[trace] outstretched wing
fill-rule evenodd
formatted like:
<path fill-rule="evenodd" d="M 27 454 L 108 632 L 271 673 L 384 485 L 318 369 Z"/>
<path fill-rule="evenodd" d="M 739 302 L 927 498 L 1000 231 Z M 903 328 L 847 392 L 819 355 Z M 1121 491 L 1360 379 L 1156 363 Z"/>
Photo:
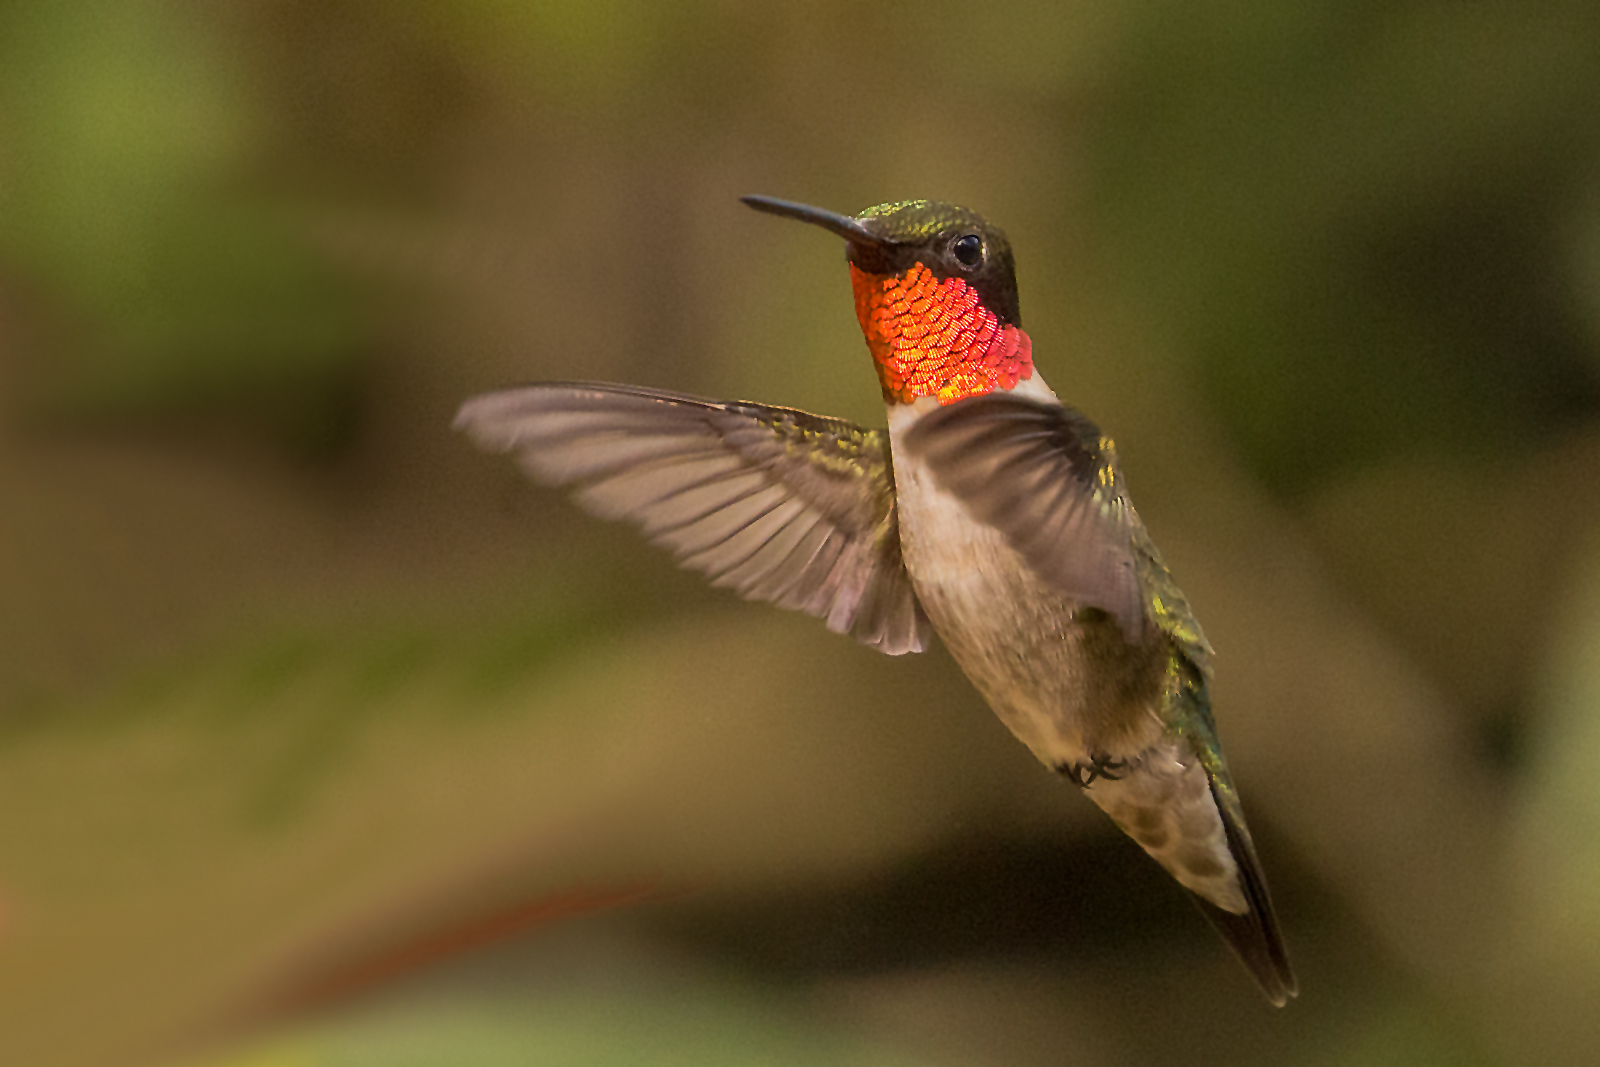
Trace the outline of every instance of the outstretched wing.
<path fill-rule="evenodd" d="M 1043 580 L 1067 596 L 1104 610 L 1117 621 L 1130 643 L 1146 638 L 1148 623 L 1140 595 L 1139 562 L 1133 544 L 1140 523 L 1128 500 L 1112 443 L 1088 418 L 1065 406 L 997 393 L 958 402 L 924 415 L 906 435 L 905 447 L 923 458 L 939 486 L 962 500 L 975 519 L 997 528 Z"/>
<path fill-rule="evenodd" d="M 822 617 L 833 631 L 851 633 L 864 643 L 892 655 L 923 649 L 928 627 L 902 562 L 894 488 L 886 433 L 795 410 L 740 402 L 721 402 L 633 386 L 558 382 L 485 394 L 464 403 L 454 423 L 487 449 L 514 453 L 533 479 L 548 485 L 578 485 L 577 502 L 595 515 L 632 520 L 653 542 L 671 549 L 680 562 L 743 596 Z"/>

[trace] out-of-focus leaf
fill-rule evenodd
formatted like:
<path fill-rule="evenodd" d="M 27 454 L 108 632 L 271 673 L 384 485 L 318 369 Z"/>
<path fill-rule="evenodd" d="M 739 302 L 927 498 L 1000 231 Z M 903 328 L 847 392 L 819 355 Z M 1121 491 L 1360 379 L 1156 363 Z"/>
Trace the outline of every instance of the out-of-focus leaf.
<path fill-rule="evenodd" d="M 337 405 L 363 347 L 365 330 L 354 288 L 317 254 L 288 204 L 252 188 L 248 172 L 275 132 L 216 24 L 184 16 L 182 5 L 145 0 L 110 5 L 64 0 L 60 3 L 8 5 L 0 14 L 0 113 L 5 116 L 8 150 L 0 163 L 0 254 L 37 294 L 52 342 L 32 377 L 36 400 L 54 410 L 119 416 L 200 409 L 219 404 L 257 413 L 311 444 L 332 432 L 317 421 L 342 417 Z"/>
<path fill-rule="evenodd" d="M 787 1015 L 778 1005 L 761 1003 L 734 989 L 701 979 L 679 977 L 668 988 L 596 995 L 531 993 L 524 1000 L 498 999 L 467 1004 L 435 1001 L 401 1011 L 392 1008 L 327 1025 L 260 1049 L 194 1067 L 381 1067 L 524 1067 L 531 1064 L 649 1067 L 898 1067 L 930 1063 L 856 1036 Z"/>
<path fill-rule="evenodd" d="M 1334 473 L 1421 447 L 1485 456 L 1600 412 L 1600 374 L 1564 237 L 1574 191 L 1589 181 L 1600 132 L 1577 116 L 1600 88 L 1600 21 L 1593 10 L 1554 0 L 1512 11 L 1404 4 L 1357 17 L 1330 3 L 1275 17 L 1226 7 L 1159 9 L 1139 35 L 1145 76 L 1119 83 L 1098 118 L 1095 199 L 1106 260 L 1139 301 L 1154 334 L 1170 338 L 1193 366 L 1173 369 L 1204 383 L 1206 400 L 1226 419 L 1257 474 L 1290 496 Z"/>
<path fill-rule="evenodd" d="M 1595 769 L 1600 766 L 1600 543 L 1592 546 L 1570 597 L 1560 610 L 1541 702 L 1545 713 L 1530 749 L 1520 811 L 1517 857 L 1517 918 L 1498 962 L 1505 994 L 1504 1017 L 1513 1036 L 1535 1058 L 1549 1062 L 1586 1062 L 1600 1056 L 1600 1037 L 1592 1025 L 1594 1004 L 1600 1001 L 1600 778 Z"/>

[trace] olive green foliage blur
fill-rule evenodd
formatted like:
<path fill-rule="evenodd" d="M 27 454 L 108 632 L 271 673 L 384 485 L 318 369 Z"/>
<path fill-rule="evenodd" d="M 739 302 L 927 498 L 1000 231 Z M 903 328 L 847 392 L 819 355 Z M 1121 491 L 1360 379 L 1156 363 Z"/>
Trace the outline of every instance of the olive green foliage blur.
<path fill-rule="evenodd" d="M 1600 787 L 1600 123 L 1600 9 L 1593 4 L 911 4 L 450 0 L 280 2 L 12 0 L 0 16 L 0 1064 L 842 1063 L 1587 1064 L 1600 1060 Z M 471 393 L 540 378 L 603 378 L 883 420 L 835 238 L 747 211 L 747 192 L 841 209 L 926 196 L 978 208 L 1009 233 L 1040 373 L 1116 438 L 1132 493 L 1218 650 L 1218 721 L 1285 924 L 1304 995 L 1275 1013 L 1152 864 L 1006 735 L 941 650 L 889 660 L 795 616 L 735 601 L 450 433 L 454 408 Z M 528 902 L 633 888 L 635 903 L 535 922 Z"/>

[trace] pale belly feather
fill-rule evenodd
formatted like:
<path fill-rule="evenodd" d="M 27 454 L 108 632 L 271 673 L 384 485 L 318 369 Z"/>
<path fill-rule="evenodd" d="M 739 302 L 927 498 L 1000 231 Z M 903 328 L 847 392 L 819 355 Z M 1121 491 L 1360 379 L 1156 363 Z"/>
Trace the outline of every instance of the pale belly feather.
<path fill-rule="evenodd" d="M 1080 605 L 1044 586 L 996 528 L 974 521 L 961 503 L 938 488 L 926 466 L 899 446 L 904 435 L 933 402 L 923 401 L 916 405 L 897 405 L 889 411 L 903 556 L 919 599 L 932 624 L 960 666 L 1009 729 L 1044 762 L 1054 768 L 1096 758 L 1122 759 L 1138 755 L 1160 739 L 1163 727 L 1156 713 L 1162 679 L 1162 650 L 1157 641 L 1142 647 L 1128 646 L 1115 624 L 1101 612 L 1080 613 Z"/>

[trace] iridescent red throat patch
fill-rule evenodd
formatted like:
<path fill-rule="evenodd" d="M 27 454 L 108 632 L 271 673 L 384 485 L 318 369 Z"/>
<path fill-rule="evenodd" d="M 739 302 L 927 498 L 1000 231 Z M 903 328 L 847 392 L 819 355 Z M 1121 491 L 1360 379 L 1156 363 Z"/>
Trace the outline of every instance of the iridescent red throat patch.
<path fill-rule="evenodd" d="M 1032 375 L 1031 341 L 1025 332 L 1012 325 L 1001 326 L 994 314 L 982 306 L 978 292 L 958 277 L 938 279 L 920 262 L 902 276 L 871 275 L 850 264 L 858 317 L 876 365 L 886 401 L 908 403 L 924 396 L 936 396 L 940 404 L 1008 389 Z"/>

